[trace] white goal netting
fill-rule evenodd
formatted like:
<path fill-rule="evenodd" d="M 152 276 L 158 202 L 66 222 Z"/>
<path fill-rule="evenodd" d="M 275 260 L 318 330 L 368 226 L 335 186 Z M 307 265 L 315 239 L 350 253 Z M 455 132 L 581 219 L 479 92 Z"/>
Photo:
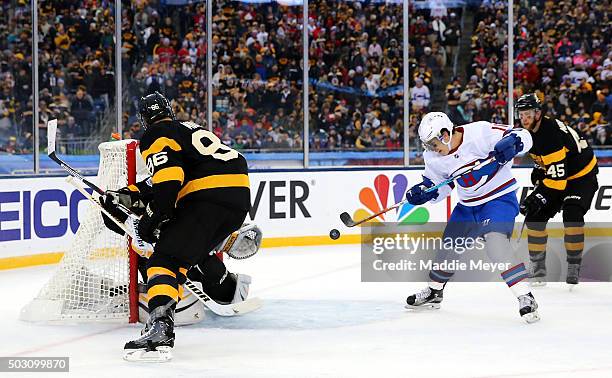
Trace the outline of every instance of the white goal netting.
<path fill-rule="evenodd" d="M 60 262 L 57 270 L 35 299 L 28 304 L 21 312 L 21 319 L 29 321 L 76 321 L 80 320 L 95 321 L 128 321 L 130 317 L 130 296 L 130 283 L 131 279 L 129 253 L 127 236 L 122 237 L 106 228 L 99 210 L 95 205 L 87 202 L 87 209 L 82 213 L 80 226 L 71 245 Z M 122 141 L 102 143 L 99 147 L 100 153 L 100 165 L 95 183 L 103 190 L 120 188 L 128 185 L 128 175 L 133 175 L 129 182 L 132 183 L 135 175 L 134 159 L 129 158 L 130 153 L 135 155 L 136 141 Z"/>

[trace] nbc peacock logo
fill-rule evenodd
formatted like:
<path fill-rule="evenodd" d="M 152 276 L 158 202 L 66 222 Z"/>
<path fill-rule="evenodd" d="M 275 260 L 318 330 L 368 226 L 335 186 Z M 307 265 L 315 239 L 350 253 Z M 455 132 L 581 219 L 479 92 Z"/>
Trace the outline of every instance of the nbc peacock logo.
<path fill-rule="evenodd" d="M 353 219 L 363 219 L 403 200 L 408 187 L 408 181 L 405 175 L 401 174 L 396 174 L 390 182 L 388 175 L 380 174 L 374 180 L 373 187 L 364 187 L 360 190 L 359 197 L 361 204 L 366 208 L 360 208 L 355 211 L 353 215 Z M 422 224 L 427 222 L 430 216 L 429 212 L 425 207 L 412 205 L 407 202 L 398 209 L 376 217 L 370 222 L 396 222 L 399 224 Z M 393 196 L 392 203 L 390 197 Z"/>

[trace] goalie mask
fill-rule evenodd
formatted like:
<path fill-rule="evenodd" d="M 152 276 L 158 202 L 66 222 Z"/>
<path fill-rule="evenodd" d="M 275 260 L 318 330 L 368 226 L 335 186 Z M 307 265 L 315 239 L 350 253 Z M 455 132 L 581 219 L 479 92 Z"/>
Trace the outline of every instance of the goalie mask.
<path fill-rule="evenodd" d="M 425 149 L 431 151 L 435 150 L 435 145 L 434 140 L 438 140 L 450 149 L 454 125 L 453 124 L 445 113 L 441 112 L 430 112 L 423 117 L 420 123 L 418 131 L 419 137 Z M 448 142 L 444 142 L 443 133 L 444 131 L 448 132 L 449 136 Z"/>
<path fill-rule="evenodd" d="M 169 118 L 175 121 L 175 116 L 169 101 L 161 94 L 157 91 L 141 98 L 139 102 L 138 120 L 145 131 L 147 127 L 156 122 L 165 118 Z"/>

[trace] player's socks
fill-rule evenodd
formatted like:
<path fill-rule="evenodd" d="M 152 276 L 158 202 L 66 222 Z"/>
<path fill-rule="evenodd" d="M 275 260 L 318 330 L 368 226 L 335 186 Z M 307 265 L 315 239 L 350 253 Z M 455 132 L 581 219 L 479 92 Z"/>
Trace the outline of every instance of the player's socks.
<path fill-rule="evenodd" d="M 525 294 L 529 291 L 524 281 L 528 278 L 527 271 L 523 262 L 516 265 L 501 273 L 501 276 L 508 286 L 513 293 L 518 297 Z"/>

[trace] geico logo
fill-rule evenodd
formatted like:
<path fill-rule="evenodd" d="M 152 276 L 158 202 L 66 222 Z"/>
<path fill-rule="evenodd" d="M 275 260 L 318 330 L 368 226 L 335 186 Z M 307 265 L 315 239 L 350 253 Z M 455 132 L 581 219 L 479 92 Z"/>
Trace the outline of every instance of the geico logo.
<path fill-rule="evenodd" d="M 597 210 L 609 210 L 612 206 L 612 186 L 600 186 L 594 197 L 594 201 L 592 209 Z M 535 188 L 530 186 L 528 187 L 523 187 L 520 194 L 519 202 L 521 203 Z"/>
<path fill-rule="evenodd" d="M 31 239 L 33 229 L 35 238 L 53 238 L 60 237 L 66 234 L 69 226 L 71 233 L 75 233 L 80 225 L 78 206 L 80 201 L 86 199 L 77 189 L 68 194 L 61 189 L 48 189 L 35 192 L 29 191 L 10 191 L 0 192 L 0 242 Z"/>
<path fill-rule="evenodd" d="M 299 209 L 304 218 L 310 218 L 311 216 L 305 203 L 310 193 L 308 184 L 303 181 L 261 181 L 258 183 L 254 198 L 249 215 L 251 220 L 255 220 L 257 215 L 261 215 L 259 208 L 262 199 L 267 188 L 268 208 L 269 219 L 275 219 L 296 218 L 297 214 L 296 209 Z M 251 187 L 252 194 L 255 187 Z"/>

